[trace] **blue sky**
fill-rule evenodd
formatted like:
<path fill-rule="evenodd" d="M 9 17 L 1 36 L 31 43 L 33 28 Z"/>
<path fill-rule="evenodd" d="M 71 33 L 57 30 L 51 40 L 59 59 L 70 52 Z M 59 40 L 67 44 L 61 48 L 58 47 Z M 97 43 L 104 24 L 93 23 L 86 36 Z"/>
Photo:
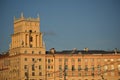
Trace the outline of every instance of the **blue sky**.
<path fill-rule="evenodd" d="M 93 49 L 112 50 L 116 48 L 120 49 L 120 0 L 0 0 L 0 52 L 8 50 L 9 46 L 9 44 L 11 41 L 11 34 L 13 34 L 13 18 L 15 15 L 18 19 L 20 16 L 21 12 L 23 12 L 25 17 L 33 17 L 33 18 L 37 17 L 37 14 L 39 14 L 41 19 L 40 23 L 41 31 L 42 32 L 47 33 L 43 36 L 44 42 L 45 40 L 47 50 L 54 47 L 57 50 L 64 50 L 68 49 L 69 50 L 75 48 L 82 50 L 86 47 L 93 50 Z"/>

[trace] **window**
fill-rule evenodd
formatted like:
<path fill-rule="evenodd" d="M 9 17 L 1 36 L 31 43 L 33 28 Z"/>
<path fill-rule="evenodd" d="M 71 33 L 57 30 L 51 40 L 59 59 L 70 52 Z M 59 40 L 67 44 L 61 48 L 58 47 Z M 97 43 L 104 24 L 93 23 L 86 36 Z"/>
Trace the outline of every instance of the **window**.
<path fill-rule="evenodd" d="M 59 62 L 62 62 L 62 60 L 63 59 L 59 58 Z"/>
<path fill-rule="evenodd" d="M 32 51 L 32 54 L 34 54 L 34 51 Z"/>
<path fill-rule="evenodd" d="M 32 42 L 33 41 L 33 37 L 31 35 L 30 37 L 30 42 Z"/>
<path fill-rule="evenodd" d="M 75 65 L 72 65 L 72 71 L 76 70 L 75 69 Z"/>
<path fill-rule="evenodd" d="M 119 61 L 120 61 L 120 57 L 119 59 L 116 60 Z"/>
<path fill-rule="evenodd" d="M 105 59 L 103 60 L 106 62 L 109 60 Z"/>
<path fill-rule="evenodd" d="M 94 59 L 92 57 L 91 62 L 94 62 Z"/>
<path fill-rule="evenodd" d="M 53 66 L 51 66 L 51 69 L 53 69 Z"/>
<path fill-rule="evenodd" d="M 32 76 L 35 76 L 35 72 L 32 72 Z"/>
<path fill-rule="evenodd" d="M 97 59 L 98 62 L 100 62 L 100 59 Z"/>
<path fill-rule="evenodd" d="M 41 51 L 39 51 L 39 54 L 41 54 Z"/>
<path fill-rule="evenodd" d="M 68 62 L 68 60 L 69 59 L 65 58 L 65 62 Z"/>
<path fill-rule="evenodd" d="M 51 62 L 49 58 L 48 61 L 49 64 Z"/>
<path fill-rule="evenodd" d="M 33 59 L 32 57 L 32 61 L 35 61 L 34 57 Z"/>
<path fill-rule="evenodd" d="M 50 77 L 50 73 L 48 73 L 48 77 Z"/>
<path fill-rule="evenodd" d="M 114 59 L 109 59 L 112 61 L 114 61 Z"/>
<path fill-rule="evenodd" d="M 24 52 L 25 53 L 27 53 L 26 49 Z"/>
<path fill-rule="evenodd" d="M 88 62 L 88 59 L 85 59 L 85 62 Z"/>
<path fill-rule="evenodd" d="M 85 73 L 85 77 L 86 76 L 89 74 Z"/>
<path fill-rule="evenodd" d="M 48 65 L 48 69 L 50 69 L 50 65 Z"/>
<path fill-rule="evenodd" d="M 94 77 L 94 73 L 90 73 L 92 74 L 90 75 Z"/>
<path fill-rule="evenodd" d="M 39 76 L 42 76 L 42 72 L 39 72 Z"/>
<path fill-rule="evenodd" d="M 75 59 L 73 58 L 70 60 L 73 62 L 75 62 Z"/>
<path fill-rule="evenodd" d="M 104 67 L 105 72 L 108 68 L 107 66 L 104 66 Z"/>
<path fill-rule="evenodd" d="M 111 65 L 111 69 L 114 70 L 114 65 Z"/>
<path fill-rule="evenodd" d="M 29 30 L 30 33 L 32 33 L 32 30 Z"/>
<path fill-rule="evenodd" d="M 25 61 L 27 61 L 27 58 L 24 58 Z"/>
<path fill-rule="evenodd" d="M 24 69 L 27 69 L 27 65 L 24 65 Z"/>
<path fill-rule="evenodd" d="M 68 70 L 68 65 L 65 65 L 65 70 Z"/>
<path fill-rule="evenodd" d="M 120 76 L 120 72 L 118 72 L 118 76 Z"/>
<path fill-rule="evenodd" d="M 43 69 L 42 68 L 41 64 L 40 66 L 39 64 L 39 70 Z"/>
<path fill-rule="evenodd" d="M 32 48 L 32 44 L 30 44 L 30 48 Z"/>
<path fill-rule="evenodd" d="M 118 69 L 120 72 L 120 65 L 118 65 Z"/>
<path fill-rule="evenodd" d="M 97 70 L 100 71 L 101 70 L 100 65 L 97 65 Z"/>
<path fill-rule="evenodd" d="M 35 66 L 33 64 L 32 66 L 32 71 L 34 71 L 35 70 Z"/>
<path fill-rule="evenodd" d="M 114 76 L 114 72 L 111 72 L 111 76 Z"/>
<path fill-rule="evenodd" d="M 85 71 L 88 71 L 88 67 L 89 66 L 85 65 Z"/>
<path fill-rule="evenodd" d="M 25 76 L 28 80 L 28 74 L 29 73 L 25 72 Z"/>
<path fill-rule="evenodd" d="M 81 58 L 78 58 L 78 62 L 81 62 Z"/>
<path fill-rule="evenodd" d="M 61 71 L 59 74 L 60 79 L 61 78 L 62 78 L 63 75 Z"/>
<path fill-rule="evenodd" d="M 42 60 L 41 58 L 38 59 L 40 63 Z"/>
<path fill-rule="evenodd" d="M 78 65 L 78 71 L 82 70 L 81 69 L 81 65 Z"/>
<path fill-rule="evenodd" d="M 92 71 L 94 71 L 94 65 L 91 66 Z"/>
<path fill-rule="evenodd" d="M 78 73 L 78 76 L 81 76 L 81 73 Z"/>
<path fill-rule="evenodd" d="M 62 65 L 59 65 L 59 70 L 62 70 Z"/>

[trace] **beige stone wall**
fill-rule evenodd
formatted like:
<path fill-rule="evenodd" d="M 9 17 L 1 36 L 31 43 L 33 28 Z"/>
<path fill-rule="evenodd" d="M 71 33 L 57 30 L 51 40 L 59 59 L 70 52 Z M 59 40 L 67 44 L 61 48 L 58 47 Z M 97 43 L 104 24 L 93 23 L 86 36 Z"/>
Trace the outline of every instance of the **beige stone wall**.
<path fill-rule="evenodd" d="M 115 55 L 111 54 L 105 55 L 107 54 L 101 55 L 93 55 L 91 54 L 87 55 L 83 55 L 79 54 L 75 55 L 55 54 L 55 57 L 52 58 L 53 57 L 49 55 L 47 56 L 47 60 L 50 59 L 51 61 L 51 63 L 49 63 L 47 62 L 48 65 L 46 65 L 47 67 L 48 68 L 49 64 L 50 65 L 54 67 L 49 69 L 47 69 L 47 72 L 51 73 L 51 76 L 47 76 L 48 80 L 54 80 L 52 79 L 59 80 L 64 80 L 65 77 L 66 79 L 67 80 L 93 80 L 91 79 L 98 80 L 102 80 L 102 77 L 101 77 L 103 74 L 103 78 L 107 80 L 116 80 L 120 79 L 120 73 L 119 75 L 120 70 L 118 70 L 118 65 L 120 65 L 120 55 Z M 87 68 L 89 69 L 85 71 L 85 66 L 89 67 Z M 81 70 L 77 70 L 79 69 L 79 65 L 81 66 Z M 67 68 L 65 71 L 64 68 L 66 65 L 67 67 Z M 72 65 L 74 66 L 74 70 L 72 70 Z M 100 66 L 100 70 L 98 69 L 98 65 Z M 66 76 L 64 75 L 65 73 L 66 71 Z M 94 72 L 94 76 L 92 75 Z M 80 61 L 77 60 L 80 59 Z M 61 70 L 60 68 L 61 65 Z M 106 68 L 107 65 L 107 70 Z M 94 67 L 94 71 L 93 69 Z M 55 58 L 55 61 L 54 59 Z M 53 64 L 54 63 L 56 64 Z"/>

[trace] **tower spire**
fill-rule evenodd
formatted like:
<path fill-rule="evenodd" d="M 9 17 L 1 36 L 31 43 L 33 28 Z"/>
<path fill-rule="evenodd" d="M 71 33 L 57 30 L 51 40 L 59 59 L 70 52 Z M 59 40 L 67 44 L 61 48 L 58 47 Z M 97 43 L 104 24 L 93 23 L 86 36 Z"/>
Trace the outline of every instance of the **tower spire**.
<path fill-rule="evenodd" d="M 21 14 L 21 18 L 24 18 L 23 11 Z"/>
<path fill-rule="evenodd" d="M 40 17 L 38 13 L 37 15 L 37 19 L 40 20 Z"/>

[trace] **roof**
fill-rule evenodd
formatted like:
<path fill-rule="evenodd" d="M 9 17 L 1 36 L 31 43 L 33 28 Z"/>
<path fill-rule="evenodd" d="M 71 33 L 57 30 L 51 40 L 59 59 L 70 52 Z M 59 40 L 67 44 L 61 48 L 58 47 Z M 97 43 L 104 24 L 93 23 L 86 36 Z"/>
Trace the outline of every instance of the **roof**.
<path fill-rule="evenodd" d="M 89 51 L 81 50 L 64 50 L 62 51 L 56 51 L 55 54 L 71 54 L 69 53 L 78 54 L 115 54 L 115 51 L 110 51 L 98 50 L 87 50 Z M 50 54 L 50 51 L 46 51 L 46 54 Z M 117 53 L 118 54 L 120 54 L 119 50 Z"/>

